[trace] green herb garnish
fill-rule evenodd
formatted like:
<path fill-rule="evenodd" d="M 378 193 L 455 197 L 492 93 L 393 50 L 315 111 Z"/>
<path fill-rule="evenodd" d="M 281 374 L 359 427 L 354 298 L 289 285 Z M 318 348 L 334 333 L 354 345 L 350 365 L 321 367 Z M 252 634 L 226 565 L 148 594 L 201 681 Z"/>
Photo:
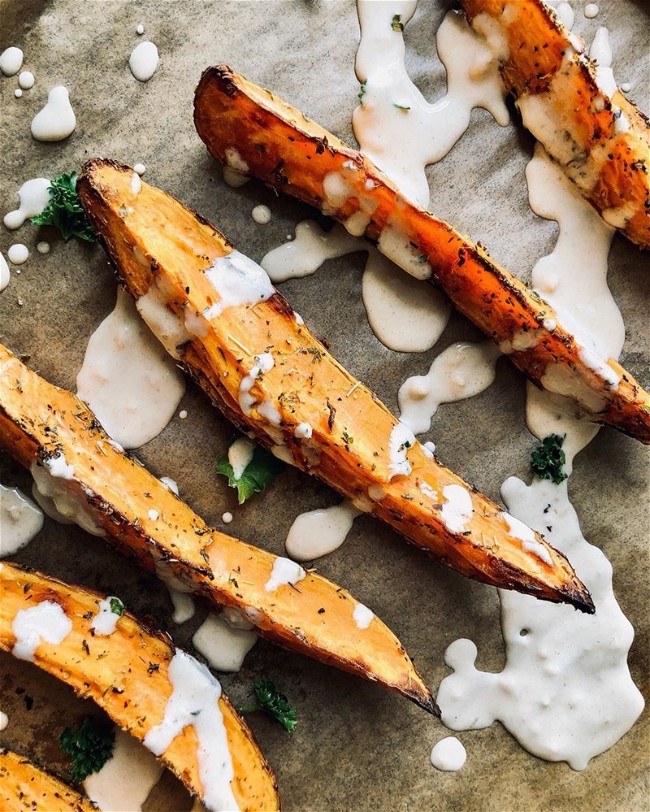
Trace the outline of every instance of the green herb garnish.
<path fill-rule="evenodd" d="M 74 781 L 81 782 L 89 775 L 99 771 L 112 755 L 115 742 L 115 732 L 112 726 L 105 724 L 91 717 L 85 717 L 79 729 L 74 732 L 66 727 L 59 737 L 60 746 L 71 759 L 72 763 L 70 774 Z"/>
<path fill-rule="evenodd" d="M 556 434 L 552 434 L 544 438 L 542 442 L 531 452 L 531 466 L 540 479 L 549 479 L 558 484 L 567 479 L 567 475 L 563 468 L 566 461 L 566 456 L 562 448 L 565 437 Z"/>
<path fill-rule="evenodd" d="M 227 477 L 229 486 L 237 489 L 238 495 L 238 503 L 241 505 L 255 493 L 261 492 L 273 482 L 276 476 L 284 467 L 282 463 L 267 450 L 257 446 L 250 461 L 239 478 L 236 478 L 233 468 L 228 459 L 227 455 L 217 462 L 217 472 Z"/>
<path fill-rule="evenodd" d="M 400 32 L 404 32 L 404 26 L 401 20 L 401 15 L 397 14 L 393 16 L 391 26 L 393 31 Z"/>
<path fill-rule="evenodd" d="M 246 712 L 263 711 L 277 721 L 288 733 L 292 733 L 297 725 L 297 713 L 289 704 L 287 697 L 281 693 L 272 681 L 268 679 L 262 679 L 255 682 L 253 687 L 257 701 L 254 705 L 241 707 L 239 712 Z"/>
<path fill-rule="evenodd" d="M 394 104 L 393 102 L 393 106 L 401 110 L 408 111 L 412 108 L 410 106 L 402 103 L 395 102 Z"/>
<path fill-rule="evenodd" d="M 362 83 L 360 86 L 360 90 L 358 94 L 359 101 L 360 100 L 362 100 L 367 90 L 366 83 Z"/>
<path fill-rule="evenodd" d="M 124 612 L 124 604 L 119 598 L 115 597 L 111 597 L 109 601 L 110 611 L 118 616 L 122 616 Z"/>
<path fill-rule="evenodd" d="M 74 236 L 89 242 L 95 242 L 96 236 L 87 218 L 76 191 L 77 172 L 61 174 L 51 181 L 48 191 L 50 199 L 48 206 L 39 214 L 31 218 L 32 223 L 38 225 L 52 225 L 60 232 L 66 242 Z"/>

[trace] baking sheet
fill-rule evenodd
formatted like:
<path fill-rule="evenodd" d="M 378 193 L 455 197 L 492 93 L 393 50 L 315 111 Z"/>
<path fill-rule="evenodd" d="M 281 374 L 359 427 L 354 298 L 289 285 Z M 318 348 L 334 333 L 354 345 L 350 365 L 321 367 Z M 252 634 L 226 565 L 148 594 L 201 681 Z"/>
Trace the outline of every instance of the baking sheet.
<path fill-rule="evenodd" d="M 209 218 L 243 252 L 258 260 L 314 211 L 251 183 L 237 190 L 227 187 L 192 127 L 192 93 L 203 67 L 222 61 L 285 98 L 345 140 L 353 142 L 350 122 L 358 88 L 353 68 L 359 33 L 352 1 L 162 2 L 3 0 L 0 50 L 18 44 L 37 80 L 34 89 L 15 100 L 16 79 L 1 78 L 2 118 L 0 160 L 3 213 L 15 207 L 14 193 L 26 179 L 77 168 L 93 154 L 147 164 L 146 180 L 167 190 Z M 580 773 L 530 757 L 500 726 L 459 734 L 468 751 L 467 765 L 458 773 L 443 774 L 429 766 L 430 747 L 447 733 L 440 723 L 397 696 L 262 641 L 250 653 L 240 674 L 221 677 L 225 689 L 238 705 L 256 678 L 269 675 L 289 696 L 301 720 L 292 738 L 261 716 L 249 718 L 262 749 L 277 772 L 285 810 L 640 810 L 648 807 L 648 712 L 622 741 Z M 478 643 L 480 668 L 497 671 L 503 663 L 497 592 L 447 571 L 368 516 L 360 518 L 341 550 L 317 562 L 318 572 L 346 587 L 397 632 L 430 685 L 437 686 L 447 671 L 442 658 L 447 644 L 464 635 Z M 49 233 L 28 225 L 15 235 L 0 227 L 0 251 L 24 241 L 33 254 L 0 297 L 0 339 L 52 382 L 73 389 L 88 337 L 114 305 L 115 281 L 101 250 L 74 242 L 65 245 Z M 519 127 L 499 128 L 487 113 L 476 110 L 468 133 L 444 161 L 429 170 L 432 211 L 487 245 L 494 258 L 525 279 L 537 258 L 551 251 L 558 228 L 529 211 L 524 173 L 534 143 Z M 637 633 L 629 661 L 634 681 L 648 698 L 648 458 L 640 444 L 607 429 L 577 458 L 569 489 L 586 537 L 604 551 L 613 564 L 616 596 Z M 297 471 L 286 470 L 269 490 L 241 508 L 213 467 L 227 446 L 232 429 L 191 384 L 181 406 L 189 412 L 137 453 L 152 471 L 178 480 L 182 497 L 218 528 L 225 509 L 236 515 L 227 531 L 279 554 L 296 513 L 338 501 L 333 491 Z M 480 338 L 475 327 L 456 315 L 433 352 L 411 355 L 389 352 L 371 333 L 360 298 L 362 255 L 331 261 L 314 276 L 285 283 L 281 289 L 318 335 L 327 337 L 335 356 L 395 410 L 398 386 L 408 375 L 425 372 L 435 355 L 454 341 Z M 429 433 L 443 462 L 498 500 L 500 483 L 511 473 L 530 478 L 527 461 L 533 442 L 524 425 L 524 379 L 506 360 L 499 361 L 495 385 L 469 401 L 441 407 Z M 206 610 L 181 627 L 173 625 L 167 590 L 94 537 L 46 519 L 42 534 L 14 557 L 23 564 L 121 596 L 136 614 L 155 617 L 180 645 L 188 645 Z M 5 655 L 0 658 L 0 707 L 11 719 L 0 741 L 67 775 L 56 742 L 61 726 L 84 714 L 84 706 L 66 687 Z M 627 324 L 622 363 L 646 386 L 650 384 L 646 304 L 649 261 L 621 237 L 615 239 L 610 258 L 610 284 Z M 590 37 L 600 24 L 610 27 L 617 80 L 631 82 L 644 109 L 650 29 L 647 6 L 634 0 L 603 1 L 597 20 L 584 20 L 581 1 L 574 0 L 577 31 Z M 406 33 L 409 71 L 429 101 L 444 94 L 444 71 L 435 54 L 435 32 L 451 2 L 421 0 Z M 76 132 L 61 144 L 33 142 L 28 127 L 53 84 L 66 83 L 78 121 Z M 161 64 L 149 84 L 137 83 L 126 66 L 140 21 L 161 52 Z M 191 802 L 169 775 L 148 800 L 149 809 L 182 810 Z M 30 476 L 2 454 L 0 481 L 30 490 Z M 249 213 L 260 202 L 273 208 L 271 224 L 255 225 Z M 35 253 L 39 238 L 53 243 L 48 257 Z"/>

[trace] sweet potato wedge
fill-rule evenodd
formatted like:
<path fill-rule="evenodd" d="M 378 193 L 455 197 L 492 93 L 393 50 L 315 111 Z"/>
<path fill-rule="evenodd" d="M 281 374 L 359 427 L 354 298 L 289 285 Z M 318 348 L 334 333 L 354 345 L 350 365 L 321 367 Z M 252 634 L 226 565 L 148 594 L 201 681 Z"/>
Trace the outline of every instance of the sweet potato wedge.
<path fill-rule="evenodd" d="M 287 302 L 272 286 L 263 269 L 234 250 L 215 228 L 162 191 L 143 183 L 136 195 L 130 187 L 132 170 L 112 162 L 95 160 L 85 166 L 78 184 L 80 198 L 114 265 L 150 327 L 229 419 L 284 459 L 328 483 L 362 509 L 373 513 L 406 537 L 463 574 L 499 587 L 520 590 L 548 600 L 569 602 L 586 611 L 593 611 L 592 600 L 565 558 L 531 530 L 510 531 L 512 517 L 435 460 L 390 413 L 377 397 L 344 369 L 315 338 Z"/>
<path fill-rule="evenodd" d="M 94 619 L 105 596 L 78 586 L 72 586 L 3 561 L 0 565 L 0 649 L 17 654 L 16 645 L 26 641 L 23 620 L 27 613 L 45 605 L 67 620 L 68 632 L 53 636 L 51 622 L 30 619 L 33 660 L 40 668 L 70 685 L 84 698 L 92 698 L 115 723 L 148 746 L 149 734 L 166 718 L 170 697 L 179 689 L 179 682 L 170 671 L 174 658 L 189 656 L 177 651 L 167 636 L 149 631 L 127 611 L 119 617 L 114 632 L 100 635 L 93 630 Z M 209 758 L 201 757 L 201 747 L 205 742 L 195 725 L 186 722 L 159 755 L 165 766 L 172 770 L 191 792 L 200 796 L 208 808 L 219 809 L 211 800 L 223 792 L 223 798 L 232 793 L 239 809 L 259 812 L 280 809 L 274 774 L 261 753 L 247 725 L 238 715 L 224 694 L 220 693 L 214 723 L 223 728 L 223 752 L 208 753 Z M 221 758 L 231 761 L 232 771 L 227 787 L 219 786 L 219 777 L 210 774 L 210 757 L 215 763 Z M 211 702 L 202 707 L 202 712 L 212 715 Z M 174 710 L 180 717 L 186 707 L 181 703 Z M 214 677 L 210 677 L 216 687 L 219 695 L 219 685 Z"/>
<path fill-rule="evenodd" d="M 598 82 L 594 63 L 585 55 L 583 42 L 565 28 L 553 10 L 541 0 L 461 0 L 461 4 L 471 25 L 493 45 L 500 60 L 501 76 L 522 115 L 524 124 L 605 219 L 642 248 L 650 248 L 650 123 L 645 115 L 616 88 Z"/>
<path fill-rule="evenodd" d="M 571 398 L 591 421 L 608 424 L 646 443 L 650 443 L 650 396 L 614 359 L 606 362 L 582 346 L 564 326 L 551 306 L 492 260 L 482 246 L 474 244 L 407 199 L 370 161 L 283 101 L 231 71 L 226 65 L 206 69 L 195 92 L 195 127 L 212 155 L 218 160 L 258 178 L 271 187 L 293 195 L 337 219 L 356 234 L 364 233 L 384 254 L 414 276 L 426 279 L 443 290 L 455 307 L 475 323 L 526 376 L 540 388 Z"/>
<path fill-rule="evenodd" d="M 0 808 L 5 812 L 79 812 L 96 812 L 96 807 L 84 796 L 44 770 L 37 766 L 25 757 L 3 748 L 0 752 Z"/>
<path fill-rule="evenodd" d="M 151 473 L 116 446 L 105 433 L 87 406 L 71 393 L 49 384 L 0 345 L 0 444 L 54 492 L 77 506 L 75 520 L 151 570 L 160 565 L 217 608 L 236 607 L 253 623 L 255 632 L 288 648 L 379 683 L 406 696 L 431 713 L 440 714 L 430 692 L 395 635 L 376 616 L 365 630 L 358 627 L 353 614 L 359 604 L 348 592 L 311 571 L 293 579 L 294 587 L 283 577 L 276 589 L 270 582 L 279 565 L 292 563 L 213 529 Z"/>

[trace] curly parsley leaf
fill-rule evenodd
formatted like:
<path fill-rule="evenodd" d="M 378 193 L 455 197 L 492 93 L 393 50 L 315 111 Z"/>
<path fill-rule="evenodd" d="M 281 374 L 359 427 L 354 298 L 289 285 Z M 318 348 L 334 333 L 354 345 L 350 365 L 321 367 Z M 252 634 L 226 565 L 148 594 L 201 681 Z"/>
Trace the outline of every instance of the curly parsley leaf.
<path fill-rule="evenodd" d="M 392 17 L 391 27 L 393 31 L 400 32 L 404 32 L 404 25 L 401 21 L 401 14 L 397 14 Z"/>
<path fill-rule="evenodd" d="M 227 477 L 229 486 L 237 489 L 238 495 L 238 504 L 242 504 L 254 494 L 261 492 L 273 482 L 276 476 L 284 467 L 280 461 L 264 448 L 255 446 L 250 460 L 238 478 L 227 456 L 217 462 L 217 472 Z M 238 442 L 249 442 L 242 438 L 234 441 L 231 446 Z"/>
<path fill-rule="evenodd" d="M 38 225 L 52 225 L 60 232 L 66 242 L 74 236 L 92 243 L 96 239 L 95 234 L 87 218 L 76 191 L 77 172 L 59 174 L 51 183 L 48 190 L 50 199 L 48 206 L 38 215 L 30 219 L 32 223 Z"/>
<path fill-rule="evenodd" d="M 119 598 L 112 596 L 109 600 L 110 611 L 115 615 L 122 616 L 124 612 L 124 604 Z"/>
<path fill-rule="evenodd" d="M 566 456 L 562 448 L 565 437 L 555 434 L 551 434 L 543 439 L 541 443 L 531 452 L 531 466 L 540 479 L 549 479 L 558 484 L 567 479 L 567 475 L 563 468 L 566 461 Z"/>
<path fill-rule="evenodd" d="M 74 732 L 66 727 L 60 736 L 59 741 L 62 749 L 70 758 L 72 763 L 70 774 L 74 781 L 81 782 L 89 775 L 99 771 L 112 756 L 115 742 L 115 732 L 112 726 L 105 724 L 91 717 L 85 717 L 79 728 Z"/>
<path fill-rule="evenodd" d="M 278 722 L 288 733 L 292 733 L 297 725 L 297 713 L 290 705 L 286 696 L 282 694 L 270 679 L 262 679 L 255 682 L 253 687 L 257 700 L 255 704 L 239 708 L 240 712 L 247 712 L 262 711 Z"/>

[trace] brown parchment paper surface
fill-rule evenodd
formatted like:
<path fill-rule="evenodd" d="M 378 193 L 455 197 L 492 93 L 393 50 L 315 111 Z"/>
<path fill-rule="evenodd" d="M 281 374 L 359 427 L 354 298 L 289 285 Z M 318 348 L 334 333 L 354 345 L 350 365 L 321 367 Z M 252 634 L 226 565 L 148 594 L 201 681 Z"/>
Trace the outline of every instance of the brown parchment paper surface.
<path fill-rule="evenodd" d="M 359 30 L 353 1 L 125 2 L 118 0 L 4 0 L 0 5 L 0 48 L 19 45 L 37 79 L 34 88 L 15 100 L 16 78 L 0 77 L 2 213 L 17 206 L 16 191 L 26 179 L 73 170 L 94 154 L 147 165 L 146 177 L 210 219 L 243 252 L 258 260 L 314 211 L 252 183 L 237 190 L 227 187 L 192 127 L 192 95 L 203 68 L 222 61 L 267 87 L 352 144 L 351 118 L 359 88 L 353 69 Z M 293 737 L 258 714 L 249 720 L 277 775 L 285 810 L 640 810 L 649 808 L 647 711 L 623 740 L 579 774 L 563 763 L 550 764 L 528 755 L 501 726 L 458 734 L 468 751 L 467 765 L 458 773 L 439 773 L 428 763 L 431 746 L 449 732 L 439 723 L 400 697 L 262 641 L 254 647 L 240 673 L 221 677 L 235 705 L 248 698 L 253 680 L 268 675 L 288 694 L 300 717 Z M 442 656 L 449 642 L 466 635 L 479 645 L 478 667 L 497 671 L 504 664 L 497 591 L 448 572 L 370 517 L 362 517 L 341 549 L 316 563 L 318 571 L 348 588 L 398 634 L 430 684 L 436 687 L 447 672 Z M 73 242 L 65 245 L 50 232 L 27 224 L 15 235 L 0 226 L 0 251 L 23 241 L 33 253 L 0 297 L 0 339 L 52 382 L 73 389 L 89 336 L 114 305 L 116 282 L 101 249 Z M 526 279 L 536 260 L 553 249 L 558 226 L 535 216 L 528 207 L 524 170 L 534 143 L 518 124 L 500 129 L 485 111 L 476 110 L 467 134 L 441 163 L 430 168 L 431 210 L 484 244 L 504 266 Z M 648 698 L 648 457 L 641 445 L 606 428 L 577 460 L 569 489 L 586 537 L 602 549 L 613 564 L 616 596 L 637 633 L 629 660 L 634 680 Z M 226 509 L 236 516 L 227 531 L 279 554 L 291 523 L 299 512 L 338 501 L 334 492 L 298 471 L 286 470 L 269 490 L 241 508 L 213 467 L 226 448 L 232 429 L 191 385 L 181 405 L 189 413 L 136 453 L 156 473 L 177 479 L 182 497 L 217 528 Z M 329 262 L 314 276 L 284 284 L 281 289 L 318 335 L 328 337 L 334 355 L 396 411 L 398 386 L 408 375 L 425 373 L 436 354 L 454 341 L 479 339 L 477 329 L 456 315 L 433 351 L 414 355 L 393 353 L 381 345 L 368 326 L 360 294 L 362 254 Z M 500 483 L 511 473 L 530 479 L 528 460 L 533 441 L 524 424 L 524 378 L 505 360 L 498 362 L 496 383 L 476 398 L 440 408 L 429 433 L 443 462 L 498 500 Z M 14 559 L 61 578 L 120 595 L 130 609 L 168 630 L 185 647 L 206 613 L 200 606 L 193 621 L 175 627 L 166 589 L 97 539 L 46 519 L 43 531 Z M 0 707 L 10 718 L 0 742 L 28 755 L 67 779 L 66 765 L 56 742 L 61 729 L 89 711 L 69 688 L 6 655 L 0 658 Z M 650 18 L 643 0 L 603 0 L 596 20 L 585 20 L 582 0 L 574 0 L 577 32 L 591 38 L 600 24 L 610 27 L 617 81 L 632 83 L 632 95 L 646 112 Z M 628 326 L 622 362 L 647 388 L 650 383 L 647 328 L 648 258 L 619 236 L 611 249 L 609 282 Z M 436 55 L 434 34 L 450 4 L 442 0 L 422 0 L 406 32 L 409 71 L 431 102 L 445 94 L 445 72 Z M 67 85 L 78 120 L 76 132 L 61 144 L 41 144 L 32 140 L 28 125 L 58 82 Z M 126 66 L 140 21 L 161 52 L 161 64 L 150 83 L 137 83 Z M 148 810 L 188 810 L 191 800 L 168 774 L 147 800 Z M 0 479 L 30 492 L 30 476 L 4 454 L 0 457 Z M 269 225 L 255 225 L 249 213 L 259 202 L 273 208 Z M 40 238 L 52 242 L 51 254 L 42 257 L 34 250 Z"/>

